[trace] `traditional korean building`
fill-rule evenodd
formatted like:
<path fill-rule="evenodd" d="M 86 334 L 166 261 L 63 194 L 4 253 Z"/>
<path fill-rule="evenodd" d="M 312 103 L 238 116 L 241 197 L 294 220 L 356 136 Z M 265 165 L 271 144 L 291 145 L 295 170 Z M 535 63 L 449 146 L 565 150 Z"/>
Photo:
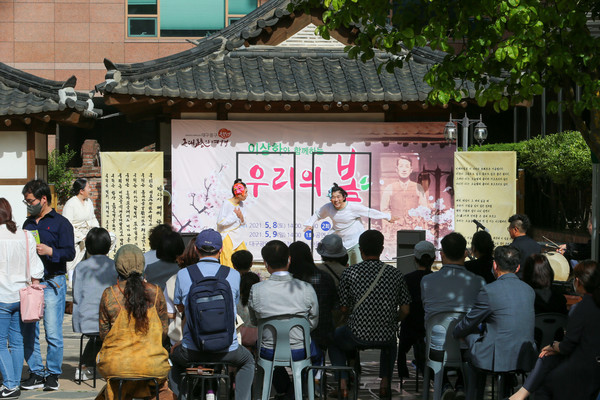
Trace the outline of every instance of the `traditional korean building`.
<path fill-rule="evenodd" d="M 21 204 L 22 198 L 21 191 L 24 184 L 28 181 L 35 178 L 47 179 L 48 159 L 48 135 L 57 133 L 61 127 L 67 126 L 85 128 L 91 128 L 98 117 L 102 115 L 102 110 L 95 107 L 88 93 L 80 93 L 75 91 L 76 80 L 74 76 L 65 81 L 52 81 L 35 76 L 0 63 L 0 189 L 2 196 L 10 201 L 16 221 L 23 221 L 25 217 L 25 206 Z"/>

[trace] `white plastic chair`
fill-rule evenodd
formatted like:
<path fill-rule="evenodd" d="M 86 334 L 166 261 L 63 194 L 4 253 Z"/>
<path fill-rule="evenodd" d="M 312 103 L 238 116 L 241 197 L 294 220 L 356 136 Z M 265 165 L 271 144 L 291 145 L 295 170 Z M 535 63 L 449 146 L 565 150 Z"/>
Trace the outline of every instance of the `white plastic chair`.
<path fill-rule="evenodd" d="M 269 319 L 261 320 L 258 327 L 258 358 L 257 363 L 263 369 L 264 373 L 262 393 L 262 400 L 268 400 L 270 393 L 272 381 L 273 371 L 276 366 L 290 367 L 292 369 L 295 395 L 295 400 L 302 400 L 302 373 L 305 368 L 311 366 L 310 331 L 310 326 L 308 320 L 303 317 L 292 317 L 285 319 L 281 319 L 281 316 Z M 297 326 L 302 327 L 304 334 L 304 347 L 306 354 L 306 358 L 298 361 L 293 361 L 292 356 L 289 336 L 290 330 Z M 263 331 L 267 326 L 271 326 L 275 331 L 275 344 L 273 360 L 264 359 L 260 357 L 260 351 L 262 344 Z M 314 380 L 309 376 L 307 380 L 308 392 L 308 400 L 314 400 Z"/>
<path fill-rule="evenodd" d="M 465 313 L 457 312 L 443 312 L 431 316 L 426 322 L 426 344 L 425 357 L 426 363 L 423 381 L 423 400 L 429 400 L 429 392 L 428 388 L 430 377 L 430 367 L 434 374 L 434 400 L 438 400 L 441 398 L 444 369 L 448 367 L 460 368 L 465 378 L 465 366 L 462 360 L 459 341 L 453 337 L 452 333 L 456 324 L 464 317 Z M 431 349 L 431 339 L 433 328 L 437 326 L 445 329 L 445 339 L 442 350 Z"/>

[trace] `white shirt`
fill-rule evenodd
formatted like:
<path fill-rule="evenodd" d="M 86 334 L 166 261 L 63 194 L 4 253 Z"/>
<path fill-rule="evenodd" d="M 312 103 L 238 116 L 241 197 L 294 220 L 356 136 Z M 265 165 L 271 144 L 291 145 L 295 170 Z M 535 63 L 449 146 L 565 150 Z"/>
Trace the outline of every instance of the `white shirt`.
<path fill-rule="evenodd" d="M 26 286 L 27 249 L 25 234 L 23 230 L 18 228 L 14 234 L 8 230 L 5 223 L 0 226 L 0 303 L 14 303 L 20 301 L 19 294 L 19 290 Z M 36 279 L 43 279 L 44 271 L 44 267 L 42 262 L 36 251 L 36 243 L 34 237 L 30 232 L 26 232 L 28 239 L 28 245 L 30 269 L 31 276 Z"/>
<path fill-rule="evenodd" d="M 217 218 L 217 229 L 219 233 L 221 233 L 223 240 L 227 236 L 229 236 L 233 245 L 233 249 L 235 249 L 245 241 L 245 233 L 243 229 L 244 226 L 234 211 L 236 208 L 240 210 L 245 220 L 244 209 L 244 204 L 241 200 L 238 205 L 233 204 L 230 199 L 224 201 Z"/>
<path fill-rule="evenodd" d="M 332 203 L 328 203 L 321 207 L 304 225 L 312 227 L 319 220 L 329 217 L 332 221 L 332 229 L 328 234 L 336 234 L 341 237 L 345 248 L 349 249 L 357 244 L 359 237 L 365 230 L 360 217 L 375 219 L 385 219 L 389 221 L 391 218 L 390 214 L 379 211 L 354 202 L 347 202 L 345 207 L 341 210 L 337 210 Z"/>
<path fill-rule="evenodd" d="M 62 215 L 70 221 L 73 226 L 74 230 L 75 243 L 78 243 L 84 239 L 91 228 L 100 226 L 98 221 L 95 215 L 92 201 L 88 198 L 83 202 L 76 196 L 72 196 L 66 203 L 63 209 Z"/>

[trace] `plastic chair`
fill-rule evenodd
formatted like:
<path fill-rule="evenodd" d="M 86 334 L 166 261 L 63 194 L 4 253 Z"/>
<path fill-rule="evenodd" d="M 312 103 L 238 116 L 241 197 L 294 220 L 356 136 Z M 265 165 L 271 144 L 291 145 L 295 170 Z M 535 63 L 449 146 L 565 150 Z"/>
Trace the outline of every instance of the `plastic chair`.
<path fill-rule="evenodd" d="M 290 316 L 289 318 L 284 319 L 277 317 L 261 320 L 258 327 L 258 358 L 257 363 L 263 369 L 264 373 L 262 392 L 262 400 L 268 400 L 270 393 L 274 368 L 277 366 L 291 367 L 293 375 L 293 379 L 295 395 L 295 399 L 302 399 L 302 373 L 305 368 L 311 366 L 310 349 L 311 338 L 310 337 L 310 326 L 308 320 L 303 317 Z M 298 326 L 303 329 L 304 337 L 304 347 L 306 354 L 306 358 L 298 361 L 293 361 L 292 358 L 289 335 L 291 328 Z M 270 325 L 275 331 L 275 344 L 273 360 L 264 359 L 260 357 L 260 352 L 262 345 L 263 330 Z M 307 379 L 308 395 L 308 400 L 314 400 L 314 379 Z"/>
<path fill-rule="evenodd" d="M 567 315 L 559 313 L 543 313 L 535 315 L 535 324 L 536 340 L 541 332 L 541 338 L 538 344 L 540 350 L 554 341 L 557 333 L 563 334 L 567 324 Z"/>
<path fill-rule="evenodd" d="M 156 400 L 159 400 L 159 393 L 158 378 L 154 377 L 142 377 L 138 378 L 124 377 L 113 377 L 107 379 L 107 385 L 109 385 L 111 380 L 119 381 L 118 396 L 118 400 L 122 400 L 122 390 L 123 382 L 128 381 L 153 381 L 154 383 L 155 394 Z"/>
<path fill-rule="evenodd" d="M 434 374 L 434 400 L 440 400 L 442 392 L 443 374 L 445 368 L 450 367 L 460 368 L 464 378 L 466 375 L 460 349 L 460 342 L 452 336 L 452 332 L 456 324 L 464 317 L 465 313 L 457 312 L 449 312 L 445 313 L 439 313 L 430 317 L 426 322 L 425 368 L 423 382 L 423 400 L 429 400 L 429 392 L 428 388 L 430 377 L 430 367 Z M 445 338 L 443 350 L 439 350 L 431 349 L 431 337 L 434 326 L 439 326 L 445 329 Z"/>
<path fill-rule="evenodd" d="M 333 373 L 345 371 L 354 379 L 354 382 L 358 382 L 357 374 L 353 367 L 345 366 L 322 365 L 316 366 L 310 366 L 306 368 L 309 380 L 311 377 L 311 371 L 322 371 L 322 377 L 320 381 L 320 390 L 318 396 L 319 400 L 320 398 L 327 399 L 327 372 L 331 372 Z M 352 386 L 353 395 L 352 399 L 358 399 L 358 383 Z M 337 382 L 337 386 L 338 394 L 341 390 L 340 381 L 338 378 Z"/>

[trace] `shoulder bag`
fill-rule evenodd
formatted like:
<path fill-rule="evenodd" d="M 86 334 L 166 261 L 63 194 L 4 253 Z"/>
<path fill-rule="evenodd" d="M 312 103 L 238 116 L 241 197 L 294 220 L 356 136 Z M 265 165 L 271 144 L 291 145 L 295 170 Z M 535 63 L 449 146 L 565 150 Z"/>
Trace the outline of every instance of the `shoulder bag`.
<path fill-rule="evenodd" d="M 27 286 L 19 290 L 21 319 L 25 323 L 37 322 L 43 317 L 44 307 L 44 291 L 45 285 L 37 284 L 32 284 L 30 272 L 29 243 L 27 231 L 24 231 L 26 240 L 26 251 L 27 257 L 26 274 Z"/>

